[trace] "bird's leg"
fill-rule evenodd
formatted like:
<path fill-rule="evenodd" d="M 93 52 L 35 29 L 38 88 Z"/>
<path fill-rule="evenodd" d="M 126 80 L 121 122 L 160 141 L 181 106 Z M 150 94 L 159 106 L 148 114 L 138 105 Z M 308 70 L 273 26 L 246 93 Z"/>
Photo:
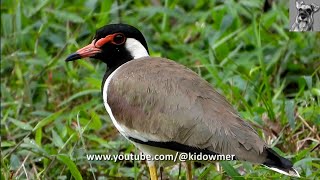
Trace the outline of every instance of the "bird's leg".
<path fill-rule="evenodd" d="M 152 161 L 148 161 L 148 164 L 150 176 L 151 180 L 158 180 L 157 173 L 157 171 L 155 163 Z"/>
<path fill-rule="evenodd" d="M 160 170 L 160 180 L 163 180 L 162 176 L 163 174 L 163 167 L 161 165 Z"/>
<path fill-rule="evenodd" d="M 192 162 L 191 161 L 187 161 L 186 164 L 186 174 L 187 180 L 192 180 Z"/>
<path fill-rule="evenodd" d="M 179 162 L 179 167 L 178 180 L 181 174 L 181 168 L 182 164 L 183 163 Z"/>

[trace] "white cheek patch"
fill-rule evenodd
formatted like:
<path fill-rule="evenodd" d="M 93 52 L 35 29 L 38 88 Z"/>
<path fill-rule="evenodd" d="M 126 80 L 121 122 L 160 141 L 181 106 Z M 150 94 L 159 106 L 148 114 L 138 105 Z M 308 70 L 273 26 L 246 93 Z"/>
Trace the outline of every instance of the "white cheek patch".
<path fill-rule="evenodd" d="M 126 43 L 125 41 L 125 46 L 126 48 L 133 57 L 135 59 L 143 57 L 149 56 L 149 55 L 146 49 L 140 42 L 133 38 L 127 38 Z"/>

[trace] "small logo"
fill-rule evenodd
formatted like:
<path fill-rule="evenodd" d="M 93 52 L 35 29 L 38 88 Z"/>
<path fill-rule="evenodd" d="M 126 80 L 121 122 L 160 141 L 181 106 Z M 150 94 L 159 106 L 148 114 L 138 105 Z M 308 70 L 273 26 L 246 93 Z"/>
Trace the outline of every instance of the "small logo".
<path fill-rule="evenodd" d="M 299 32 L 308 31 L 320 31 L 320 11 L 319 13 L 320 5 L 320 1 L 318 0 L 299 0 L 293 1 L 295 0 L 290 0 L 290 31 L 295 31 Z"/>

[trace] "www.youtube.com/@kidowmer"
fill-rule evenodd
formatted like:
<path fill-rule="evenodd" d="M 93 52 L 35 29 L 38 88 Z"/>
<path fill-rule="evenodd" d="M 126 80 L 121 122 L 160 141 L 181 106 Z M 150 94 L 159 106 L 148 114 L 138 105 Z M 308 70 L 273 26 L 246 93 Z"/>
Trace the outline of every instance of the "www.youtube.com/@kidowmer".
<path fill-rule="evenodd" d="M 115 155 L 105 154 L 87 154 L 86 156 L 88 161 L 112 161 L 116 162 L 121 161 L 142 160 L 151 161 L 171 161 L 175 162 L 180 161 L 182 162 L 187 161 L 230 161 L 235 160 L 235 155 L 214 155 L 210 154 L 194 153 L 188 153 L 178 152 L 174 154 L 160 154 L 152 156 L 151 155 L 140 153 L 142 154 L 119 154 Z"/>

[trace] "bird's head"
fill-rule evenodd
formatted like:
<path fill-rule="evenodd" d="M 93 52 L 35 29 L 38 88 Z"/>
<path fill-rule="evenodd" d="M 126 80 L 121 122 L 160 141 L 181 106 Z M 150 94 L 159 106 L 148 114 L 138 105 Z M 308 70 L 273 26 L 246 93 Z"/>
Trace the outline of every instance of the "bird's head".
<path fill-rule="evenodd" d="M 149 56 L 148 49 L 146 41 L 144 37 L 140 31 L 134 27 L 126 24 L 111 24 L 103 27 L 97 30 L 92 42 L 88 45 L 78 50 L 72 54 L 67 57 L 66 61 L 72 61 L 83 58 L 88 57 L 101 60 L 109 66 L 107 67 L 116 67 L 122 64 L 131 60 L 146 56 Z"/>

